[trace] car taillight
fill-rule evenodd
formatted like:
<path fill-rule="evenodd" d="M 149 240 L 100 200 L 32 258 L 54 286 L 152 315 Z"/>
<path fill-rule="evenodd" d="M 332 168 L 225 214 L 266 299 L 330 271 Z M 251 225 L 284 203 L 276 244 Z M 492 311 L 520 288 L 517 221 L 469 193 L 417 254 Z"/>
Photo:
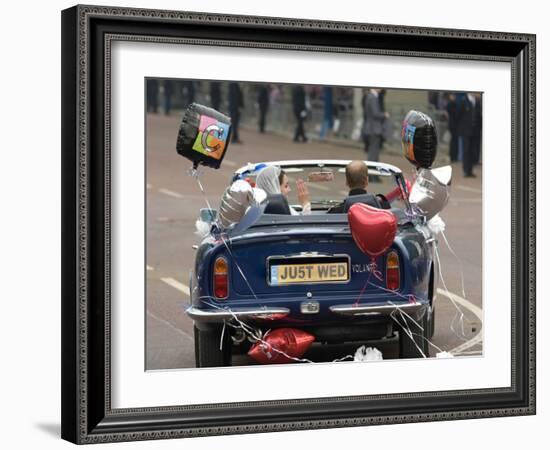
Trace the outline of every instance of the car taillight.
<path fill-rule="evenodd" d="M 386 267 L 386 285 L 388 289 L 393 290 L 398 290 L 400 286 L 400 278 L 399 259 L 398 255 L 396 251 L 391 251 L 387 254 Z"/>
<path fill-rule="evenodd" d="M 219 257 L 215 259 L 214 268 L 214 296 L 219 299 L 224 299 L 228 297 L 228 267 L 227 260 L 223 257 Z"/>

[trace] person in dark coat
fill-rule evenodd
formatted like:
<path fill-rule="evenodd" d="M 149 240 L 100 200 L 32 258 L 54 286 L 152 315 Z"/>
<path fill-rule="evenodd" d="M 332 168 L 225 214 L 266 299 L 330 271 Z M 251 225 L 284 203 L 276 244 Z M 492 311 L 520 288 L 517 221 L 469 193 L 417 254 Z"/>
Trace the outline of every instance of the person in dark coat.
<path fill-rule="evenodd" d="M 481 93 L 474 93 L 473 96 L 475 100 L 474 110 L 473 127 L 473 165 L 479 165 L 481 158 L 482 129 L 482 98 Z"/>
<path fill-rule="evenodd" d="M 158 80 L 153 78 L 148 78 L 146 81 L 146 89 L 147 107 L 147 111 L 150 112 L 157 113 L 158 109 L 158 90 L 159 86 L 158 84 Z"/>
<path fill-rule="evenodd" d="M 369 144 L 366 133 L 365 132 L 366 125 L 367 103 L 368 89 L 363 89 L 363 95 L 361 101 L 363 116 L 363 123 L 361 132 L 361 136 L 364 144 L 364 150 L 366 156 L 368 154 L 368 150 Z"/>
<path fill-rule="evenodd" d="M 292 99 L 293 111 L 296 118 L 297 123 L 294 138 L 294 142 L 307 142 L 308 140 L 305 134 L 304 123 L 307 116 L 306 95 L 304 86 L 300 85 L 295 85 L 292 89 Z"/>
<path fill-rule="evenodd" d="M 266 116 L 269 106 L 269 86 L 263 84 L 258 86 L 258 94 L 257 99 L 259 110 L 259 120 L 258 124 L 260 133 L 265 133 L 265 128 Z"/>
<path fill-rule="evenodd" d="M 348 197 L 350 197 L 367 194 L 367 189 L 369 181 L 369 177 L 368 166 L 361 160 L 350 161 L 345 170 L 346 184 L 349 190 Z M 326 213 L 345 213 L 345 200 L 329 209 Z M 390 205 L 383 195 L 377 193 L 376 197 L 378 204 L 385 209 L 389 209 Z"/>
<path fill-rule="evenodd" d="M 357 160 L 348 164 L 345 169 L 346 185 L 349 190 L 348 197 L 358 195 L 362 195 L 367 193 L 368 179 L 369 176 L 368 171 L 368 166 L 363 161 Z M 334 206 L 327 211 L 329 213 L 344 213 L 344 206 L 345 202 L 341 202 L 340 204 Z"/>
<path fill-rule="evenodd" d="M 472 94 L 462 93 L 456 95 L 456 128 L 458 147 L 458 153 L 462 155 L 463 169 L 464 177 L 475 177 L 473 169 L 475 146 L 475 99 Z"/>
<path fill-rule="evenodd" d="M 195 101 L 196 91 L 194 82 L 190 80 L 187 80 L 183 82 L 183 84 L 182 89 L 184 97 L 184 104 L 189 105 Z"/>
<path fill-rule="evenodd" d="M 239 132 L 240 110 L 244 105 L 243 96 L 239 84 L 235 82 L 231 82 L 229 85 L 229 114 L 231 118 L 232 130 L 232 143 L 242 143 L 239 137 Z"/>
<path fill-rule="evenodd" d="M 386 89 L 379 89 L 378 97 L 380 109 L 384 114 L 386 112 L 385 101 Z M 386 133 L 384 129 L 384 126 L 389 124 L 391 122 L 387 121 L 383 121 L 383 129 L 381 145 L 381 150 L 383 147 L 384 143 L 386 140 Z"/>
<path fill-rule="evenodd" d="M 436 111 L 438 109 L 439 97 L 439 92 L 435 91 L 428 91 L 428 103 L 433 106 L 433 107 Z"/>
<path fill-rule="evenodd" d="M 210 100 L 212 108 L 218 111 L 220 110 L 221 102 L 221 86 L 220 82 L 210 82 Z"/>
<path fill-rule="evenodd" d="M 172 101 L 172 97 L 174 90 L 174 84 L 173 80 L 172 80 L 166 79 L 168 80 L 164 80 L 163 84 L 164 94 L 164 110 L 166 115 L 169 115 L 171 110 Z"/>
<path fill-rule="evenodd" d="M 458 161 L 458 146 L 456 128 L 456 97 L 454 93 L 450 93 L 448 97 L 448 102 L 446 106 L 448 122 L 448 129 L 450 134 L 449 151 L 450 161 L 454 162 Z"/>
<path fill-rule="evenodd" d="M 366 150 L 367 148 L 367 159 L 371 161 L 379 161 L 379 154 L 381 150 L 383 134 L 383 126 L 384 120 L 390 116 L 380 108 L 380 102 L 379 97 L 380 89 L 370 89 L 365 99 L 364 114 L 364 134 L 367 141 Z"/>
<path fill-rule="evenodd" d="M 333 102 L 333 87 L 329 86 L 324 86 L 322 91 L 323 107 L 323 120 L 320 131 L 320 137 L 324 138 L 328 136 L 331 130 L 337 133 L 337 128 L 339 126 L 338 119 L 338 105 Z M 337 123 L 337 127 L 333 126 Z"/>
<path fill-rule="evenodd" d="M 378 97 L 379 103 L 380 108 L 382 112 L 385 112 L 386 110 L 385 105 L 385 101 L 386 89 L 379 89 Z"/>

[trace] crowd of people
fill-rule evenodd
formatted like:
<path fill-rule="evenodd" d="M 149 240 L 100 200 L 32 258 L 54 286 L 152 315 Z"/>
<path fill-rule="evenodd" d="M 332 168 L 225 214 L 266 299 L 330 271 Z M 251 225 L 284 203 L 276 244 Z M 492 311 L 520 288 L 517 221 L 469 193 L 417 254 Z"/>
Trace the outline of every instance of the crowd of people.
<path fill-rule="evenodd" d="M 330 130 L 338 129 L 341 112 L 353 107 L 353 88 L 345 88 L 326 86 L 281 85 L 257 83 L 246 89 L 246 100 L 254 99 L 258 131 L 264 134 L 269 127 L 268 118 L 270 109 L 276 103 L 280 103 L 285 94 L 294 119 L 293 142 L 304 143 L 309 141 L 305 123 L 312 118 L 312 105 L 314 101 L 321 114 L 319 132 L 321 138 L 326 137 Z M 451 92 L 429 91 L 427 101 L 430 110 L 425 112 L 435 114 L 437 118 L 446 121 L 449 139 L 449 158 L 451 162 L 462 162 L 463 173 L 465 177 L 475 177 L 474 168 L 481 161 L 482 98 L 480 93 Z M 241 83 L 210 81 L 207 88 L 201 82 L 186 80 L 159 79 L 149 78 L 147 82 L 147 111 L 155 113 L 161 109 L 166 114 L 170 114 L 173 107 L 173 99 L 177 96 L 180 104 L 189 104 L 197 100 L 199 89 L 208 99 L 207 105 L 217 110 L 226 111 L 231 118 L 232 124 L 232 143 L 242 143 L 240 132 L 241 119 L 245 106 L 245 98 Z M 386 89 L 366 88 L 362 90 L 361 111 L 362 125 L 358 136 L 364 145 L 365 159 L 372 161 L 378 161 L 385 142 L 393 136 L 393 121 L 400 118 L 391 118 L 385 106 Z"/>
<path fill-rule="evenodd" d="M 473 168 L 481 162 L 482 136 L 482 98 L 481 93 L 451 92 L 444 92 L 430 91 L 428 95 L 429 102 L 436 111 L 442 112 L 447 120 L 449 135 L 449 157 L 451 162 L 462 162 L 463 172 L 464 177 L 476 177 Z"/>
<path fill-rule="evenodd" d="M 450 94 L 448 103 L 446 107 L 448 115 L 449 129 L 451 137 L 450 144 L 450 158 L 452 162 L 457 161 L 462 161 L 464 173 L 464 177 L 475 177 L 473 170 L 474 166 L 480 163 L 481 154 L 482 132 L 482 116 L 481 93 L 459 93 L 457 94 Z"/>

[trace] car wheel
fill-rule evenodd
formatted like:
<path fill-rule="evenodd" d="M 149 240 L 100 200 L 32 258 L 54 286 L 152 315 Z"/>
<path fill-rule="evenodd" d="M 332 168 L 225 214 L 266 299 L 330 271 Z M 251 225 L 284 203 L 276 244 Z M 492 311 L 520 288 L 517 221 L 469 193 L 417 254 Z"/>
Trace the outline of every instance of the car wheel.
<path fill-rule="evenodd" d="M 224 342 L 220 351 L 220 341 L 222 337 L 222 327 L 218 327 L 201 330 L 194 326 L 195 352 L 195 357 L 196 367 L 218 367 L 231 365 L 231 341 L 226 328 L 224 335 Z"/>
<path fill-rule="evenodd" d="M 416 322 L 423 328 L 423 332 L 414 322 L 406 318 L 408 327 L 400 327 L 399 334 L 399 356 L 404 359 L 429 357 L 429 349 L 428 338 L 429 332 L 428 313 L 426 312 L 422 318 Z M 412 340 L 408 333 L 409 329 L 412 333 Z"/>

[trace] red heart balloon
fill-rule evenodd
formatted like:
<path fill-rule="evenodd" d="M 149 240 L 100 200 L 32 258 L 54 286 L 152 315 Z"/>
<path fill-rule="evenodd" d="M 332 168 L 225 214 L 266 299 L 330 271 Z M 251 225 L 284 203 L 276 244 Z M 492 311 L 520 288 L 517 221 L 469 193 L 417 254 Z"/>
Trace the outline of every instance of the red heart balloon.
<path fill-rule="evenodd" d="M 370 206 L 362 203 L 355 203 L 350 208 L 348 212 L 348 219 L 352 236 L 357 246 L 365 253 L 374 258 L 384 253 L 390 247 L 394 240 L 397 230 L 397 219 L 390 211 L 376 208 Z"/>
<path fill-rule="evenodd" d="M 312 335 L 302 330 L 291 328 L 280 328 L 269 333 L 264 337 L 263 342 L 259 341 L 254 344 L 249 351 L 248 355 L 258 362 L 263 364 L 270 363 L 286 363 L 295 361 L 291 358 L 301 358 L 311 345 L 316 338 Z M 291 357 L 290 359 L 280 352 L 282 352 Z"/>

